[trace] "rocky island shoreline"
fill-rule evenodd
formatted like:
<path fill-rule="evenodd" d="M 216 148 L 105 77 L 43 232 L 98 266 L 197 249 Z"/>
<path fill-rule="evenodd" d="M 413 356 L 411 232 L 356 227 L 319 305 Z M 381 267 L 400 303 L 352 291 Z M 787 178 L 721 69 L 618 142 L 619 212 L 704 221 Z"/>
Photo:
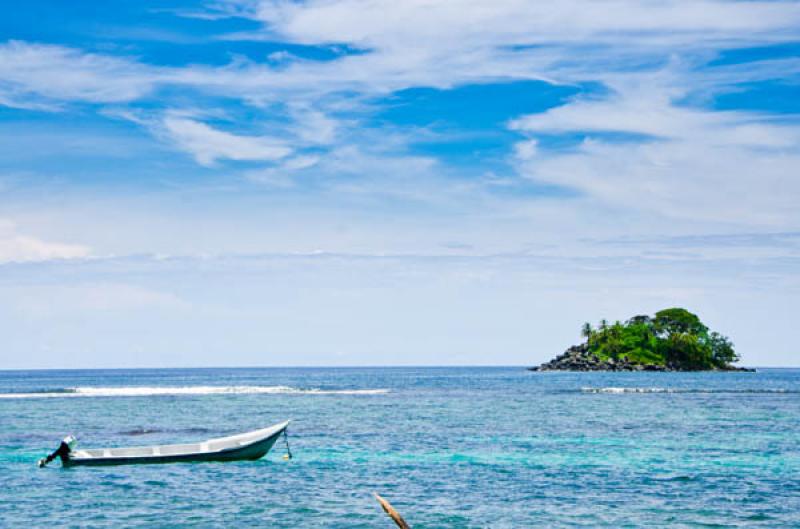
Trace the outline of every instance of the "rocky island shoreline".
<path fill-rule="evenodd" d="M 613 358 L 602 359 L 590 352 L 585 343 L 571 347 L 550 361 L 540 365 L 526 368 L 530 371 L 582 371 L 657 372 L 673 372 L 688 371 L 677 366 L 655 364 L 651 363 L 639 363 L 631 362 L 625 355 L 618 361 Z M 715 371 L 731 371 L 754 372 L 755 369 L 733 366 L 726 366 L 722 368 L 711 368 Z"/>
<path fill-rule="evenodd" d="M 604 319 L 596 330 L 587 322 L 581 331 L 587 342 L 569 347 L 565 352 L 548 362 L 528 369 L 534 371 L 641 371 L 664 372 L 687 371 L 742 371 L 751 372 L 756 370 L 732 365 L 740 359 L 728 338 L 708 329 L 695 314 L 681 308 L 672 308 L 657 312 L 654 317 L 643 315 L 635 316 L 624 323 L 618 321 L 610 325 Z"/>

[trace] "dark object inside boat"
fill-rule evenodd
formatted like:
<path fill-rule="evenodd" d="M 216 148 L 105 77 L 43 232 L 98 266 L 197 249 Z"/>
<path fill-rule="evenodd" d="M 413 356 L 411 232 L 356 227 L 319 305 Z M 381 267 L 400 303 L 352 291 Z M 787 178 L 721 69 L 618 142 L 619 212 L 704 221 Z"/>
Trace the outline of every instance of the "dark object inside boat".
<path fill-rule="evenodd" d="M 75 445 L 77 441 L 75 437 L 70 435 L 62 440 L 58 448 L 52 453 L 45 458 L 43 458 L 38 461 L 38 466 L 41 468 L 53 461 L 56 457 L 60 458 L 63 466 L 67 466 L 69 463 L 69 455 L 73 446 Z"/>

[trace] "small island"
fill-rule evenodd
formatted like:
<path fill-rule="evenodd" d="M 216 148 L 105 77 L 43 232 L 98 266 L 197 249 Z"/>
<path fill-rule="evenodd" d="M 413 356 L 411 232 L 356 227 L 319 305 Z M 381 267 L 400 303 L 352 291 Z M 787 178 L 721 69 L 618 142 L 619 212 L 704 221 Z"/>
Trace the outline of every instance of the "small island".
<path fill-rule="evenodd" d="M 739 359 L 732 342 L 725 336 L 709 330 L 696 315 L 683 308 L 669 308 L 658 312 L 652 317 L 645 315 L 637 315 L 624 322 L 617 321 L 611 325 L 604 319 L 596 329 L 588 323 L 583 324 L 582 335 L 587 339 L 584 343 L 570 347 L 562 354 L 541 366 L 528 368 L 532 371 L 553 371 L 557 370 L 578 371 L 754 371 L 750 369 L 733 366 Z"/>

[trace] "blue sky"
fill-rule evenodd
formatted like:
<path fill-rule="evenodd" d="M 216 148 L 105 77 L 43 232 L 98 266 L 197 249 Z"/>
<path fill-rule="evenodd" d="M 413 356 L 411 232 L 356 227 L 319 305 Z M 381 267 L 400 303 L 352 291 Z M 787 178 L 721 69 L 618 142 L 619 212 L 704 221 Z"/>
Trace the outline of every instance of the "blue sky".
<path fill-rule="evenodd" d="M 711 327 L 731 337 L 749 365 L 800 365 L 793 331 L 800 302 L 800 8 L 797 2 L 566 0 L 551 5 L 517 1 L 422 2 L 235 0 L 162 2 L 92 1 L 3 3 L 0 27 L 0 368 L 267 365 L 526 364 L 544 361 L 578 340 L 581 322 L 620 319 L 677 305 L 696 311 Z"/>

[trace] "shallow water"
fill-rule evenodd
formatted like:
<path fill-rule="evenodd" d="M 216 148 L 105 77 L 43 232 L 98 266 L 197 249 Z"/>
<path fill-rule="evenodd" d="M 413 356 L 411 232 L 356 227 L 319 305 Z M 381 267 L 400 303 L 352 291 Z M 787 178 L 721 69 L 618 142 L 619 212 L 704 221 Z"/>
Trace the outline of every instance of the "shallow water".
<path fill-rule="evenodd" d="M 311 527 L 386 528 L 392 526 L 369 493 L 379 491 L 416 527 L 643 527 L 800 527 L 800 370 L 762 370 L 757 373 L 533 373 L 518 368 L 367 368 L 359 369 L 235 369 L 0 372 L 0 527 Z M 284 462 L 282 442 L 263 460 L 251 462 L 61 469 L 57 462 L 40 471 L 35 461 L 56 447 L 63 435 L 74 432 L 83 447 L 142 445 L 201 440 L 266 426 L 291 417 L 290 441 L 294 459 Z"/>

